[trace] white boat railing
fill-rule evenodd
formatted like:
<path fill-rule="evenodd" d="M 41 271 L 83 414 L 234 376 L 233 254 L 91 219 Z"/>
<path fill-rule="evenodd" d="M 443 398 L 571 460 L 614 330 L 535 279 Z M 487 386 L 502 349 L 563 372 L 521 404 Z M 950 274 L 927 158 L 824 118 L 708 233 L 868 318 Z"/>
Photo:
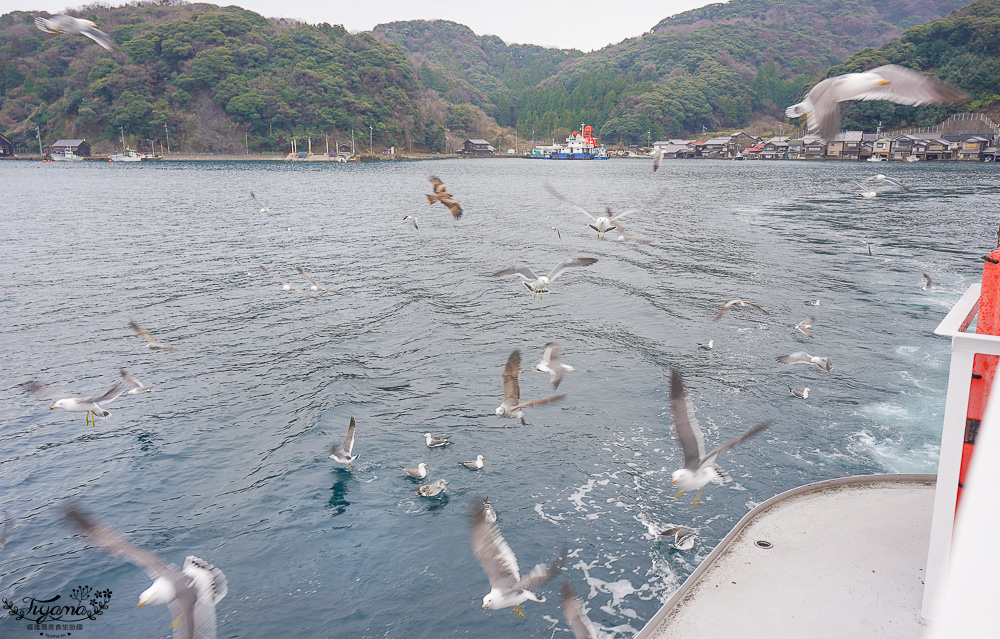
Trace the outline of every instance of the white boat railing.
<path fill-rule="evenodd" d="M 976 354 L 1000 355 L 1000 336 L 967 332 L 978 312 L 982 284 L 978 283 L 971 286 L 940 323 L 933 333 L 952 338 L 952 351 L 939 458 L 938 477 L 932 519 L 921 616 L 926 619 L 933 619 L 935 615 L 935 603 L 941 596 L 947 577 L 951 555 L 959 478 L 965 433 L 974 358 Z"/>

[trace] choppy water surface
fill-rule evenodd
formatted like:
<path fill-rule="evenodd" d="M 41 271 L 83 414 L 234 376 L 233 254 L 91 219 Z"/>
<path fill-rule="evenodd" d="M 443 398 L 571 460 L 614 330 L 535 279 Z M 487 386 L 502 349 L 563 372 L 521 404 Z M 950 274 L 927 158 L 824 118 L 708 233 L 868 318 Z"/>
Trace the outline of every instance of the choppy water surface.
<path fill-rule="evenodd" d="M 59 514 L 68 496 L 136 543 L 178 564 L 193 553 L 224 569 L 230 591 L 219 607 L 219 637 L 568 637 L 554 583 L 545 587 L 546 604 L 527 603 L 525 621 L 508 610 L 479 612 L 489 584 L 470 550 L 468 502 L 489 495 L 500 516 L 499 526 L 526 569 L 570 546 L 564 576 L 586 600 L 591 619 L 617 638 L 637 631 L 749 507 L 798 484 L 853 474 L 935 470 L 950 345 L 931 331 L 964 290 L 980 277 L 981 257 L 995 242 L 1000 191 L 994 165 L 674 161 L 652 174 L 649 162 L 450 161 L 332 166 L 241 163 L 81 164 L 0 163 L 6 206 L 0 221 L 0 314 L 4 323 L 0 354 L 0 499 L 14 525 L 0 557 L 0 596 L 49 598 L 81 584 L 113 590 L 111 606 L 81 636 L 168 637 L 169 612 L 159 607 L 132 608 L 150 581 L 140 570 L 89 545 Z M 767 418 L 775 426 L 720 459 L 735 481 L 708 489 L 699 509 L 674 497 L 668 480 L 681 459 L 671 436 L 668 402 L 669 369 L 683 372 L 710 448 Z M 564 343 L 566 360 L 580 370 L 565 377 L 566 402 L 526 410 L 530 426 L 498 427 L 501 366 L 515 347 L 523 352 L 522 398 L 550 394 L 546 376 L 529 369 L 552 340 Z M 79 394 L 100 393 L 116 382 L 123 366 L 156 391 L 117 400 L 96 427 L 23 392 L 19 384 L 34 377 Z M 594 210 L 626 207 L 666 190 L 662 202 L 622 220 L 649 245 L 598 240 L 582 215 L 544 193 L 546 181 Z M 543 271 L 570 255 L 596 255 L 597 265 L 565 274 L 539 302 L 513 278 L 490 278 L 493 271 L 522 261 Z M 311 299 L 284 291 L 259 270 L 262 263 L 293 281 L 297 264 L 340 292 Z M 397 466 L 423 461 L 450 484 L 441 499 L 418 499 Z M 882 171 L 913 187 L 864 201 L 835 181 Z M 459 221 L 424 199 L 429 173 L 440 175 L 467 212 Z M 326 458 L 352 416 L 358 421 L 357 460 L 350 472 Z M 695 551 L 677 552 L 647 530 L 677 524 L 695 527 L 701 536 Z M 833 373 L 778 364 L 773 357 L 796 349 L 832 357 Z M 150 353 L 127 326 L 133 318 L 179 350 Z M 772 314 L 737 308 L 711 322 L 722 302 L 737 297 L 755 300 Z M 426 431 L 450 434 L 454 446 L 429 451 L 419 436 Z M 1 619 L 0 635 L 32 637 L 20 621 Z M 791 330 L 807 314 L 816 316 L 813 340 Z M 251 189 L 283 216 L 261 215 L 248 198 Z M 456 463 L 482 453 L 488 466 L 472 473 Z M 807 402 L 792 398 L 786 386 L 814 389 Z M 931 291 L 918 290 L 925 271 L 936 281 Z M 419 231 L 401 219 L 419 214 Z M 695 344 L 715 339 L 710 353 Z M 876 244 L 870 258 L 861 239 Z"/>

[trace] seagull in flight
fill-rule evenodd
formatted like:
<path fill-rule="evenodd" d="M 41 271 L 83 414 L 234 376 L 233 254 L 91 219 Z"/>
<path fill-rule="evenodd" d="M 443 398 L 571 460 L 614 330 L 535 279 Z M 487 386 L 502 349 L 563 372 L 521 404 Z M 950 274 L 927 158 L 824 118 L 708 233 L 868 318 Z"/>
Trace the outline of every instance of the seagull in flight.
<path fill-rule="evenodd" d="M 146 347 L 150 349 L 159 350 L 167 350 L 172 351 L 177 349 L 173 347 L 162 343 L 134 321 L 130 321 L 129 326 L 141 337 L 147 341 Z"/>
<path fill-rule="evenodd" d="M 713 319 L 713 321 L 719 320 L 728 309 L 732 307 L 752 307 L 758 309 L 766 315 L 770 315 L 768 312 L 758 305 L 752 302 L 740 299 L 735 299 L 724 304 L 723 306 Z"/>
<path fill-rule="evenodd" d="M 417 217 L 412 215 L 407 215 L 405 216 L 404 216 L 403 220 L 410 220 L 412 224 L 415 229 L 419 229 Z"/>
<path fill-rule="evenodd" d="M 920 290 L 927 290 L 932 288 L 933 284 L 932 280 L 927 274 L 923 274 L 923 283 Z"/>
<path fill-rule="evenodd" d="M 613 214 L 610 207 L 606 207 L 605 215 L 600 216 L 596 216 L 585 208 L 566 197 L 553 188 L 549 183 L 544 186 L 549 193 L 587 216 L 592 222 L 589 226 L 597 232 L 599 239 L 603 239 L 606 232 L 617 226 L 613 223 L 620 218 L 650 206 L 663 197 L 663 193 L 649 201 L 644 203 L 637 207 L 623 211 L 617 214 Z"/>
<path fill-rule="evenodd" d="M 448 194 L 445 184 L 437 177 L 431 176 L 429 179 L 432 185 L 434 191 L 433 195 L 429 194 L 426 196 L 430 204 L 440 201 L 443 205 L 447 207 L 455 219 L 461 218 L 463 212 L 462 208 L 449 192 Z"/>
<path fill-rule="evenodd" d="M 110 554 L 121 557 L 145 571 L 153 581 L 151 586 L 140 595 L 138 607 L 149 604 L 167 604 L 173 619 L 174 639 L 214 639 L 216 635 L 216 607 L 228 592 L 227 579 L 221 570 L 193 555 L 187 556 L 182 569 L 167 563 L 155 554 L 133 545 L 112 529 L 96 521 L 75 506 L 71 506 L 65 513 L 66 518 L 86 535 L 94 543 Z"/>
<path fill-rule="evenodd" d="M 862 182 L 849 180 L 838 178 L 838 182 L 845 184 L 853 184 L 857 190 L 859 195 L 864 199 L 871 199 L 876 197 L 879 193 L 867 182 Z"/>
<path fill-rule="evenodd" d="M 653 172 L 657 171 L 660 165 L 662 159 L 663 153 L 663 147 L 657 147 L 653 153 Z"/>
<path fill-rule="evenodd" d="M 679 489 L 674 498 L 680 498 L 685 491 L 699 490 L 691 507 L 698 507 L 705 486 L 710 482 L 722 483 L 730 479 L 715 463 L 717 456 L 770 426 L 770 422 L 761 423 L 748 431 L 706 454 L 704 450 L 704 437 L 695 419 L 690 401 L 687 397 L 680 374 L 676 371 L 672 371 L 670 397 L 672 417 L 675 434 L 684 458 L 684 467 L 673 472 L 672 483 Z"/>
<path fill-rule="evenodd" d="M 124 393 L 126 388 L 123 384 L 117 383 L 101 396 L 75 397 L 33 380 L 25 383 L 25 388 L 30 392 L 40 397 L 50 399 L 56 399 L 50 410 L 58 408 L 71 412 L 86 412 L 86 422 L 96 426 L 95 418 L 99 416 L 103 418 L 110 416 L 110 412 L 102 408 L 101 404 L 107 405 Z"/>
<path fill-rule="evenodd" d="M 545 349 L 542 360 L 535 364 L 535 370 L 545 373 L 549 373 L 550 377 L 550 381 L 554 389 L 557 389 L 565 372 L 578 370 L 562 362 L 561 357 L 562 348 L 558 343 L 550 342 L 545 345 Z"/>
<path fill-rule="evenodd" d="M 497 515 L 492 505 L 489 501 L 488 497 L 483 497 L 483 504 L 484 514 L 485 520 L 489 523 L 495 523 L 497 520 Z"/>
<path fill-rule="evenodd" d="M 886 100 L 900 104 L 915 106 L 934 104 L 947 104 L 965 101 L 970 97 L 966 92 L 941 82 L 932 77 L 898 65 L 884 65 L 862 73 L 850 73 L 823 80 L 810 90 L 803 101 L 786 108 L 786 116 L 790 118 L 807 117 L 808 130 L 829 141 L 839 132 L 841 119 L 839 103 L 850 100 Z"/>
<path fill-rule="evenodd" d="M 597 258 L 589 257 L 566 258 L 557 264 L 547 276 L 538 276 L 528 266 L 512 267 L 495 272 L 491 275 L 495 277 L 501 276 L 516 275 L 521 277 L 526 288 L 533 292 L 533 300 L 536 295 L 541 299 L 543 294 L 548 291 L 548 285 L 557 277 L 570 268 L 583 267 L 589 266 L 597 262 Z"/>
<path fill-rule="evenodd" d="M 777 357 L 776 360 L 785 364 L 795 364 L 800 363 L 817 365 L 822 370 L 828 372 L 831 370 L 831 365 L 828 357 L 822 357 L 812 356 L 803 351 L 799 351 Z"/>
<path fill-rule="evenodd" d="M 278 282 L 282 284 L 282 290 L 286 291 L 293 290 L 309 297 L 315 298 L 315 296 L 301 288 L 292 284 L 283 278 L 275 274 L 266 267 L 262 265 L 262 270 Z"/>
<path fill-rule="evenodd" d="M 320 285 L 300 266 L 296 266 L 297 269 L 300 275 L 308 281 L 310 285 L 310 290 L 315 291 L 334 291 L 334 290 Z"/>
<path fill-rule="evenodd" d="M 426 478 L 428 465 L 421 461 L 417 466 L 417 468 L 411 468 L 403 466 L 398 467 L 412 478 L 420 480 Z"/>
<path fill-rule="evenodd" d="M 351 468 L 351 463 L 359 457 L 359 455 L 354 455 L 353 450 L 355 442 L 355 432 L 356 426 L 355 419 L 352 417 L 350 421 L 346 436 L 342 445 L 334 445 L 331 449 L 331 453 L 328 457 L 340 463 L 347 464 L 349 471 Z"/>
<path fill-rule="evenodd" d="M 693 548 L 697 534 L 686 528 L 682 527 L 671 527 L 659 533 L 662 536 L 673 536 L 673 542 L 669 545 L 678 550 L 689 550 Z"/>
<path fill-rule="evenodd" d="M 124 369 L 120 369 L 120 373 L 123 380 L 131 389 L 124 394 L 132 395 L 147 392 L 152 392 L 152 388 L 144 385 L 141 382 L 131 375 Z"/>
<path fill-rule="evenodd" d="M 866 247 L 869 256 L 873 256 L 872 247 L 872 243 L 869 242 L 864 240 L 860 240 Z"/>
<path fill-rule="evenodd" d="M 521 370 L 521 358 L 520 351 L 515 349 L 508 358 L 502 376 L 504 399 L 500 406 L 494 412 L 500 418 L 508 418 L 502 427 L 506 427 L 509 421 L 516 418 L 520 419 L 522 425 L 526 425 L 522 408 L 541 405 L 564 399 L 566 394 L 551 396 L 543 399 L 525 402 L 520 402 L 519 391 L 519 377 Z"/>
<path fill-rule="evenodd" d="M 35 25 L 41 31 L 52 34 L 82 35 L 89 38 L 108 51 L 118 51 L 117 45 L 106 33 L 98 29 L 94 22 L 64 14 L 58 14 L 48 19 L 39 17 L 35 17 Z"/>
<path fill-rule="evenodd" d="M 279 215 L 282 213 L 273 211 L 269 208 L 255 195 L 253 191 L 249 191 L 251 196 L 256 205 L 260 208 L 260 212 L 265 213 L 272 215 Z"/>
<path fill-rule="evenodd" d="M 514 606 L 514 612 L 523 618 L 522 603 L 528 600 L 544 603 L 545 599 L 531 591 L 547 583 L 558 574 L 565 557 L 565 549 L 550 565 L 538 564 L 525 576 L 521 577 L 516 556 L 502 536 L 496 524 L 487 521 L 484 504 L 477 501 L 472 504 L 470 515 L 472 546 L 473 553 L 480 563 L 490 582 L 491 590 L 483 599 L 482 612 L 488 608 L 496 610 Z"/>
<path fill-rule="evenodd" d="M 598 635 L 591 622 L 584 612 L 583 603 L 575 593 L 569 583 L 563 582 L 560 591 L 562 607 L 565 619 L 573 634 L 575 639 L 595 639 Z"/>
<path fill-rule="evenodd" d="M 877 174 L 877 175 L 869 177 L 864 181 L 869 182 L 885 182 L 899 187 L 906 191 L 910 192 L 911 190 L 900 182 L 894 179 L 890 178 L 883 174 Z"/>
<path fill-rule="evenodd" d="M 808 317 L 795 325 L 794 329 L 802 333 L 808 337 L 812 338 L 813 336 L 810 330 L 813 328 L 814 317 Z"/>
<path fill-rule="evenodd" d="M 626 229 L 622 223 L 616 220 L 612 220 L 612 224 L 617 230 L 619 234 L 617 238 L 618 241 L 634 241 L 638 243 L 646 244 L 650 243 L 650 240 L 629 235 Z"/>

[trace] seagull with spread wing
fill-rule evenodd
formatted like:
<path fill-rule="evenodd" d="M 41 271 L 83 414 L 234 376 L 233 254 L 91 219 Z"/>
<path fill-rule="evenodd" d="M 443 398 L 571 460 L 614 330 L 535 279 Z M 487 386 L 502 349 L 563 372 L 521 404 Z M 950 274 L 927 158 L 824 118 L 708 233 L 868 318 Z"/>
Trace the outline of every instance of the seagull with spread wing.
<path fill-rule="evenodd" d="M 174 639 L 216 639 L 216 606 L 228 593 L 227 579 L 221 570 L 193 555 L 187 556 L 182 569 L 167 563 L 153 553 L 133 545 L 112 529 L 98 522 L 72 505 L 64 515 L 93 542 L 111 555 L 120 556 L 145 571 L 153 581 L 152 585 L 140 595 L 137 608 L 149 604 L 168 604 L 173 620 L 172 626 Z"/>
<path fill-rule="evenodd" d="M 139 325 L 134 321 L 130 321 L 129 326 L 141 337 L 147 341 L 146 347 L 150 349 L 159 350 L 167 350 L 171 351 L 176 350 L 174 347 L 164 344 Z"/>
<path fill-rule="evenodd" d="M 810 316 L 801 321 L 793 328 L 806 336 L 812 338 L 813 336 L 811 330 L 809 330 L 813 328 L 814 317 Z"/>
<path fill-rule="evenodd" d="M 839 103 L 850 100 L 884 100 L 911 106 L 958 103 L 967 100 L 970 96 L 966 92 L 911 69 L 896 65 L 884 65 L 862 73 L 850 73 L 826 79 L 815 85 L 808 93 L 803 101 L 786 108 L 786 115 L 790 118 L 807 116 L 808 131 L 816 133 L 830 142 L 840 130 L 841 117 Z"/>
<path fill-rule="evenodd" d="M 596 639 L 598 635 L 591 622 L 585 613 L 583 603 L 568 583 L 564 582 L 561 587 L 560 591 L 562 607 L 565 619 L 573 634 L 575 639 Z"/>
<path fill-rule="evenodd" d="M 323 291 L 334 292 L 334 290 L 320 285 L 300 266 L 296 266 L 297 269 L 300 275 L 309 282 L 310 286 L 309 287 L 311 291 Z"/>
<path fill-rule="evenodd" d="M 807 352 L 799 351 L 784 355 L 774 358 L 779 362 L 790 365 L 799 363 L 808 364 L 814 364 L 818 366 L 821 371 L 830 372 L 831 366 L 829 357 L 810 356 Z"/>
<path fill-rule="evenodd" d="M 693 548 L 696 539 L 698 535 L 689 529 L 682 527 L 671 527 L 659 533 L 662 536 L 673 536 L 673 542 L 669 545 L 678 550 L 689 550 Z"/>
<path fill-rule="evenodd" d="M 261 269 L 276 281 L 282 284 L 282 290 L 286 291 L 293 290 L 309 297 L 315 298 L 315 296 L 300 287 L 293 285 L 288 281 L 272 272 L 266 267 L 262 265 Z"/>
<path fill-rule="evenodd" d="M 347 464 L 349 471 L 351 468 L 351 463 L 359 457 L 359 455 L 354 455 L 353 450 L 355 442 L 355 432 L 356 426 L 355 419 L 352 417 L 349 424 L 348 430 L 342 445 L 334 445 L 331 449 L 331 453 L 328 457 L 340 463 Z"/>
<path fill-rule="evenodd" d="M 127 385 L 131 387 L 125 394 L 132 395 L 147 392 L 152 392 L 152 388 L 143 384 L 124 369 L 120 369 L 120 373 L 123 380 Z"/>
<path fill-rule="evenodd" d="M 470 514 L 471 524 L 472 549 L 475 556 L 480 563 L 490 582 L 491 590 L 483 599 L 482 612 L 488 608 L 496 610 L 514 606 L 514 612 L 523 618 L 522 603 L 528 600 L 544 603 L 545 599 L 531 591 L 545 584 L 558 574 L 566 554 L 565 549 L 550 565 L 538 564 L 525 576 L 521 577 L 516 556 L 502 536 L 497 525 L 487 520 L 483 502 L 475 501 L 472 506 Z"/>
<path fill-rule="evenodd" d="M 516 275 L 521 277 L 526 288 L 533 292 L 533 300 L 536 295 L 541 299 L 543 294 L 548 291 L 548 285 L 557 277 L 570 268 L 583 267 L 589 266 L 597 262 L 597 258 L 589 257 L 566 258 L 557 264 L 547 276 L 537 276 L 533 270 L 526 266 L 512 267 L 495 272 L 491 275 L 495 277 L 501 276 Z"/>
<path fill-rule="evenodd" d="M 118 383 L 101 396 L 74 397 L 34 380 L 26 383 L 25 388 L 30 392 L 40 397 L 56 400 L 49 410 L 58 408 L 72 412 L 86 412 L 86 422 L 96 426 L 95 417 L 108 417 L 111 413 L 103 408 L 101 404 L 107 405 L 124 393 L 126 389 L 123 384 Z"/>
<path fill-rule="evenodd" d="M 89 38 L 108 51 L 118 51 L 117 45 L 106 33 L 98 29 L 95 23 L 89 20 L 77 18 L 66 14 L 60 14 L 47 18 L 36 17 L 34 21 L 37 28 L 45 33 L 56 34 L 82 35 Z"/>
<path fill-rule="evenodd" d="M 687 396 L 680 374 L 676 371 L 672 371 L 670 397 L 672 418 L 675 434 L 684 458 L 684 466 L 672 473 L 672 483 L 679 489 L 674 498 L 680 498 L 685 491 L 699 490 L 691 507 L 698 507 L 705 486 L 710 482 L 723 483 L 731 479 L 715 463 L 717 456 L 771 426 L 769 422 L 760 424 L 706 454 L 703 434 L 695 418 L 691 403 Z"/>
<path fill-rule="evenodd" d="M 544 186 L 550 194 L 568 204 L 588 217 L 593 222 L 587 225 L 597 231 L 599 239 L 603 239 L 606 232 L 616 227 L 615 222 L 626 215 L 639 211 L 657 202 L 664 195 L 661 194 L 651 200 L 631 209 L 628 209 L 616 214 L 612 213 L 610 207 L 606 207 L 606 214 L 602 216 L 596 216 L 585 208 L 560 193 L 553 187 L 549 183 Z M 624 229 L 619 229 L 624 237 L 625 236 Z"/>
<path fill-rule="evenodd" d="M 451 194 L 447 192 L 447 188 L 443 182 L 437 177 L 431 176 L 429 179 L 433 187 L 434 195 L 428 194 L 426 196 L 430 204 L 440 201 L 445 206 L 449 209 L 454 218 L 459 219 L 462 215 L 463 211 L 461 207 Z"/>
<path fill-rule="evenodd" d="M 255 204 L 260 208 L 260 212 L 265 213 L 272 215 L 280 215 L 280 212 L 276 212 L 267 207 L 254 193 L 253 191 L 250 191 L 250 194 Z"/>
<path fill-rule="evenodd" d="M 770 315 L 767 311 L 758 305 L 752 302 L 740 299 L 736 299 L 725 303 L 721 309 L 712 320 L 715 321 L 719 320 L 728 309 L 732 307 L 752 307 L 758 309 L 766 315 Z"/>
<path fill-rule="evenodd" d="M 500 406 L 494 412 L 500 418 L 508 418 L 502 427 L 506 427 L 509 421 L 516 418 L 520 419 L 522 425 L 526 425 L 522 408 L 541 405 L 564 399 L 567 395 L 563 394 L 533 401 L 521 402 L 519 395 L 519 377 L 521 370 L 521 358 L 520 351 L 515 349 L 507 359 L 502 376 L 504 399 Z"/>
<path fill-rule="evenodd" d="M 890 178 L 883 174 L 877 174 L 866 179 L 865 182 L 883 182 L 897 186 L 901 188 L 906 191 L 910 192 L 912 190 L 907 187 L 897 180 Z"/>
<path fill-rule="evenodd" d="M 561 358 L 562 347 L 558 343 L 552 342 L 546 343 L 542 360 L 535 364 L 535 370 L 550 374 L 550 381 L 554 389 L 557 389 L 565 373 L 569 371 L 576 371 L 576 369 L 569 365 L 564 363 Z"/>

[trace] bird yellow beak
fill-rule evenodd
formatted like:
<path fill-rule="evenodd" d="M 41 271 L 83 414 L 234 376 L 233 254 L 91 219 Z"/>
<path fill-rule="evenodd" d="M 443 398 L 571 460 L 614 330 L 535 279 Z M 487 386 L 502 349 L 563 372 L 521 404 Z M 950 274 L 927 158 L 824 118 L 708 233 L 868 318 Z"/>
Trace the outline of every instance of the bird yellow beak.
<path fill-rule="evenodd" d="M 488 606 L 488 604 L 484 604 L 481 609 L 482 612 L 485 612 Z"/>
<path fill-rule="evenodd" d="M 53 406 L 50 407 L 50 410 L 52 410 L 56 408 L 57 408 L 57 407 L 53 405 Z"/>
<path fill-rule="evenodd" d="M 143 607 L 147 602 L 148 601 L 140 601 L 138 605 L 137 604 L 136 609 Z"/>
<path fill-rule="evenodd" d="M 672 479 L 671 482 L 672 485 L 676 483 L 677 481 L 677 479 Z"/>
<path fill-rule="evenodd" d="M 878 84 L 881 85 L 889 84 L 889 81 L 883 79 L 878 81 Z"/>

